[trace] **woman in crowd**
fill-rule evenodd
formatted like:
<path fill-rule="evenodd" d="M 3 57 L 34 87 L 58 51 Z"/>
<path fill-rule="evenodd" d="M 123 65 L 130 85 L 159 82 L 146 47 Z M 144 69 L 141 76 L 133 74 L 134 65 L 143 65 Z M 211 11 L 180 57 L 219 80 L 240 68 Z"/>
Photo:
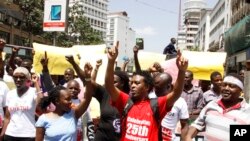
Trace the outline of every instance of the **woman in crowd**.
<path fill-rule="evenodd" d="M 35 111 L 37 103 L 39 103 L 40 99 L 42 96 L 42 94 L 39 89 L 38 78 L 36 75 L 32 76 L 32 82 L 35 84 L 36 88 L 34 88 L 30 87 L 31 79 L 30 73 L 29 72 L 26 68 L 22 67 L 17 67 L 14 71 L 13 76 L 16 87 L 16 89 L 14 89 L 8 92 L 6 99 L 6 111 L 2 131 L 0 136 L 0 140 L 4 139 L 4 141 L 35 141 Z"/>
<path fill-rule="evenodd" d="M 92 66 L 88 63 L 86 63 L 84 67 L 84 71 L 85 79 L 81 81 L 85 81 L 86 89 L 83 101 L 82 101 L 76 106 L 72 106 L 72 101 L 71 94 L 68 89 L 62 86 L 58 86 L 54 88 L 48 93 L 48 97 L 44 97 L 40 103 L 41 109 L 46 110 L 47 106 L 52 102 L 55 106 L 55 110 L 51 112 L 47 113 L 41 115 L 36 123 L 36 141 L 41 141 L 45 140 L 52 141 L 75 141 L 77 137 L 77 122 L 78 120 L 83 114 L 87 109 L 92 97 L 91 92 L 92 92 L 91 77 Z"/>
<path fill-rule="evenodd" d="M 95 135 L 95 141 L 119 141 L 121 136 L 120 131 L 120 117 L 119 113 L 116 108 L 112 107 L 110 104 L 110 100 L 111 100 L 109 95 L 104 87 L 98 84 L 94 81 L 92 79 L 93 91 L 93 97 L 95 97 L 100 104 L 100 120 L 97 126 L 96 132 Z M 115 79 L 114 80 L 114 85 L 119 89 L 127 93 L 129 92 L 129 79 L 126 73 L 127 72 L 123 72 L 119 71 L 114 74 Z M 76 63 L 74 60 L 73 56 L 72 56 L 67 59 L 72 65 L 79 76 L 84 76 L 85 78 L 84 73 Z M 93 72 L 96 73 L 98 72 Z"/>

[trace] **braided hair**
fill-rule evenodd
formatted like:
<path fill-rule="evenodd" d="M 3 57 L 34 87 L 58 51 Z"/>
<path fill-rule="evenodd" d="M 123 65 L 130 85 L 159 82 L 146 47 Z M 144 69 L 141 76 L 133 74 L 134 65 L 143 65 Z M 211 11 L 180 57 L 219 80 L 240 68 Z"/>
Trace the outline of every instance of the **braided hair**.
<path fill-rule="evenodd" d="M 39 105 L 42 110 L 42 111 L 46 111 L 48 106 L 51 104 L 49 103 L 51 103 L 55 104 L 57 99 L 59 99 L 60 95 L 60 91 L 62 90 L 66 90 L 67 89 L 63 86 L 59 85 L 60 86 L 57 86 L 52 89 L 48 92 L 48 96 L 42 98 L 39 104 Z"/>

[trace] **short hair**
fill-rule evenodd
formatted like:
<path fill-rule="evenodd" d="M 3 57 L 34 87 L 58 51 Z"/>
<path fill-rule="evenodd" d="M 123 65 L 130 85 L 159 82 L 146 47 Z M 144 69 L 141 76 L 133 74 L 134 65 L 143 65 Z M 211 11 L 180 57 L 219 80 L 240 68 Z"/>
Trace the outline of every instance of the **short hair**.
<path fill-rule="evenodd" d="M 148 92 L 152 91 L 153 87 L 154 87 L 154 83 L 153 78 L 150 72 L 148 71 L 143 70 L 141 71 L 135 72 L 134 71 L 133 76 L 138 75 L 142 76 L 143 78 L 144 76 L 144 83 L 149 87 L 149 91 Z"/>
<path fill-rule="evenodd" d="M 72 74 L 75 75 L 75 72 L 73 68 L 69 68 L 65 69 L 64 73 L 68 70 L 74 73 Z"/>
<path fill-rule="evenodd" d="M 68 84 L 75 83 L 80 87 L 80 86 L 79 82 L 74 79 L 70 80 L 67 82 L 67 87 L 70 85 Z"/>
<path fill-rule="evenodd" d="M 171 38 L 171 40 L 169 41 L 176 40 L 175 38 Z"/>
<path fill-rule="evenodd" d="M 210 81 L 212 81 L 214 77 L 218 76 L 218 75 L 222 76 L 220 72 L 216 71 L 215 71 L 211 73 L 210 76 Z"/>
<path fill-rule="evenodd" d="M 114 75 L 118 76 L 123 83 L 124 84 L 122 90 L 123 92 L 128 93 L 129 93 L 130 89 L 129 82 L 129 77 L 127 73 L 123 71 L 118 70 L 114 72 Z"/>
<path fill-rule="evenodd" d="M 190 70 L 186 70 L 187 74 L 188 72 L 193 79 L 193 72 Z"/>
<path fill-rule="evenodd" d="M 166 81 L 167 79 L 166 83 L 168 84 L 172 84 L 173 77 L 172 79 L 172 77 L 169 73 L 165 72 L 161 72 L 163 73 L 159 73 L 154 76 L 154 79 L 157 77 L 165 76 L 166 79 L 167 77 Z"/>

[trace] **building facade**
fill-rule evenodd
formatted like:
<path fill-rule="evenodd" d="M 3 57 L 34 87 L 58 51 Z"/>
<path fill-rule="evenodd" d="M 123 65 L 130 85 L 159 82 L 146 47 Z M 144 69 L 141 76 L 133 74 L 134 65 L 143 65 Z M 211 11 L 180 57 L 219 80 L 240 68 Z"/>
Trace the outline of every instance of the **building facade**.
<path fill-rule="evenodd" d="M 179 29 L 178 32 L 177 39 L 177 43 L 176 44 L 178 49 L 182 50 L 186 49 L 186 31 L 185 27 L 181 27 L 180 31 Z"/>
<path fill-rule="evenodd" d="M 226 51 L 228 55 L 227 64 L 229 71 L 239 72 L 243 67 L 244 70 L 245 66 L 245 62 L 250 60 L 250 40 L 249 42 L 250 36 L 250 8 L 250 4 L 245 1 L 247 0 L 231 0 L 230 3 L 230 15 L 231 13 L 230 19 L 230 23 L 231 27 L 226 30 L 225 33 L 224 37 L 225 43 L 225 51 Z"/>
<path fill-rule="evenodd" d="M 117 63 L 118 66 L 122 66 L 123 62 L 124 62 L 123 58 L 128 58 L 132 59 L 133 57 L 133 47 L 135 46 L 136 42 L 136 38 L 135 31 L 131 28 L 129 26 L 129 18 L 126 12 L 122 11 L 124 12 L 116 12 L 108 14 L 107 33 L 107 42 L 106 40 L 107 47 L 113 47 L 111 46 L 115 45 L 116 41 L 119 41 L 119 54 L 118 58 Z"/>
<path fill-rule="evenodd" d="M 196 41 L 196 45 L 197 45 L 204 51 L 213 51 L 211 52 L 220 51 L 224 51 L 224 34 L 231 26 L 231 0 L 219 0 L 211 10 L 202 10 L 201 15 L 201 19 L 199 23 L 199 29 L 195 39 Z"/>
<path fill-rule="evenodd" d="M 27 55 L 31 55 L 31 45 L 27 45 L 27 40 L 31 40 L 32 42 L 45 43 L 50 43 L 50 41 L 44 40 L 44 38 L 37 36 L 32 35 L 29 31 L 22 28 L 22 25 L 26 23 L 23 20 L 23 15 L 19 7 L 18 2 L 17 0 L 1 0 L 0 3 L 0 38 L 1 38 L 5 39 L 7 44 L 9 44 L 21 46 L 30 46 L 26 49 L 20 49 L 18 53 L 21 55 L 25 56 Z M 9 55 L 12 51 L 12 47 L 6 46 L 3 50 Z"/>
<path fill-rule="evenodd" d="M 233 71 L 238 73 L 243 69 L 245 70 L 244 79 L 244 97 L 249 104 L 250 100 L 250 80 L 249 82 L 250 74 L 250 22 L 250 4 L 249 0 L 231 0 L 231 9 L 230 7 L 231 12 L 231 16 L 230 20 L 231 26 L 225 33 L 225 52 L 226 50 L 228 56 L 227 61 L 227 72 Z"/>
<path fill-rule="evenodd" d="M 191 49 L 191 48 L 195 47 L 195 36 L 197 33 L 199 26 L 200 17 L 201 13 L 201 9 L 207 8 L 206 7 L 206 2 L 205 4 L 204 0 L 188 0 L 184 2 L 184 15 L 185 19 L 186 39 L 186 47 L 187 49 Z"/>
<path fill-rule="evenodd" d="M 87 20 L 93 29 L 99 32 L 101 32 L 102 37 L 104 40 L 104 42 L 106 38 L 106 34 L 107 28 L 106 30 L 107 25 L 107 21 L 108 7 L 108 0 L 70 0 L 69 2 L 69 6 L 70 6 L 77 2 L 78 3 L 82 6 L 82 10 L 84 10 L 84 18 L 85 16 Z"/>
<path fill-rule="evenodd" d="M 224 32 L 231 26 L 227 23 L 229 23 L 230 17 L 230 0 L 219 0 L 214 7 L 212 12 L 211 13 L 210 25 L 209 40 L 209 51 L 216 51 L 220 49 L 223 50 L 223 40 Z"/>
<path fill-rule="evenodd" d="M 210 14 L 212 10 L 210 9 L 202 9 L 201 12 L 201 19 L 200 17 L 199 27 L 196 35 L 195 36 L 195 46 L 201 51 L 207 51 L 209 47 L 209 39 L 210 23 Z"/>

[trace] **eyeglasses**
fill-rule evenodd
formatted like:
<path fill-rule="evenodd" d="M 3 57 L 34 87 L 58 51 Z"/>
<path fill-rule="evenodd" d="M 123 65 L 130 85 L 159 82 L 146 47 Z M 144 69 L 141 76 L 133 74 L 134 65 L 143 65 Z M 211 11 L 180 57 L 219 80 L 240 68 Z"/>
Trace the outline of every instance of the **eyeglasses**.
<path fill-rule="evenodd" d="M 13 79 L 18 80 L 16 79 L 21 79 L 22 80 L 26 79 L 26 76 L 13 76 Z"/>

